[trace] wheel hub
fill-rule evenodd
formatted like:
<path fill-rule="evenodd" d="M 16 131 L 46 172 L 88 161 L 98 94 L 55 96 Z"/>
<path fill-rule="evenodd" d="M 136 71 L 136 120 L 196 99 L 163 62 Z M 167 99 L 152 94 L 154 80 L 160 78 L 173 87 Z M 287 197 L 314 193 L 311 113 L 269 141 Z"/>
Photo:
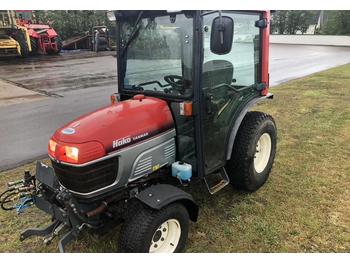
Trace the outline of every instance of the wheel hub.
<path fill-rule="evenodd" d="M 267 133 L 263 133 L 265 134 L 262 134 L 258 141 L 256 145 L 256 152 L 254 158 L 254 167 L 256 172 L 259 173 L 263 172 L 267 165 L 270 158 L 272 143 L 270 135 Z"/>
<path fill-rule="evenodd" d="M 152 253 L 171 253 L 175 251 L 180 239 L 181 233 L 181 229 L 179 221 L 175 219 L 169 219 L 160 225 L 157 229 L 153 235 L 149 252 Z"/>

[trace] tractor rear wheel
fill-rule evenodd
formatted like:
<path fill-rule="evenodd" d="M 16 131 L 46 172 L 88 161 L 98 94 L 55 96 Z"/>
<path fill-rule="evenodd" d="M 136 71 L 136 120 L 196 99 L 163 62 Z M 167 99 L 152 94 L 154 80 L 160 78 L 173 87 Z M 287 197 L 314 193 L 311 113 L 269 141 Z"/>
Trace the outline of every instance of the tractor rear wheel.
<path fill-rule="evenodd" d="M 28 43 L 27 43 L 25 35 L 21 32 L 17 32 L 17 33 L 14 37 L 14 38 L 19 44 L 21 52 L 21 57 L 26 57 L 28 56 L 30 52 L 29 51 Z"/>
<path fill-rule="evenodd" d="M 226 168 L 228 174 L 231 182 L 236 188 L 248 191 L 255 191 L 261 187 L 268 179 L 274 160 L 276 151 L 277 133 L 276 125 L 274 120 L 271 116 L 261 112 L 248 112 L 243 120 L 236 136 L 232 153 L 231 158 L 227 163 Z"/>
<path fill-rule="evenodd" d="M 181 204 L 177 203 L 171 204 L 159 210 L 154 210 L 137 201 L 136 205 L 133 206 L 121 230 L 119 242 L 119 251 L 127 253 L 131 252 L 140 253 L 168 253 L 181 252 L 185 247 L 188 235 L 189 221 L 189 215 L 187 209 Z"/>

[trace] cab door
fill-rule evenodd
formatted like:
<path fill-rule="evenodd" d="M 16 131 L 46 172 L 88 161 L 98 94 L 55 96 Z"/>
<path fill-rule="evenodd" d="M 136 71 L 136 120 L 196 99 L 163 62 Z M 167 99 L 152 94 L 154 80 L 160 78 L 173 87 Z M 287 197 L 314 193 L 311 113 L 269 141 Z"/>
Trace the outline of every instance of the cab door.
<path fill-rule="evenodd" d="M 234 31 L 232 47 L 228 53 L 221 55 L 216 54 L 211 50 L 210 45 L 212 23 L 214 18 L 218 17 L 218 12 L 209 14 L 203 16 L 203 53 L 204 51 L 202 70 L 202 91 L 204 98 L 204 105 L 202 117 L 203 121 L 203 138 L 204 164 L 204 173 L 207 175 L 225 166 L 226 160 L 226 152 L 230 130 L 242 106 L 253 97 L 259 96 L 259 92 L 256 88 L 256 84 L 260 82 L 260 29 L 254 25 L 261 18 L 259 12 L 237 12 L 223 11 L 220 15 L 232 18 L 234 23 Z"/>

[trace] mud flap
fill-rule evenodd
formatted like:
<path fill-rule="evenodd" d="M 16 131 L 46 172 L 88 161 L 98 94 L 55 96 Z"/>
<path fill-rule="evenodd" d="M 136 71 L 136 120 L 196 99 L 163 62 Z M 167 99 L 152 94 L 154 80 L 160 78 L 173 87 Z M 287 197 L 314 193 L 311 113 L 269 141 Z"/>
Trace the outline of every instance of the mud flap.
<path fill-rule="evenodd" d="M 194 201 L 192 196 L 188 193 L 182 190 L 177 187 L 167 184 L 158 184 L 149 187 L 139 193 L 135 197 L 142 202 L 148 206 L 153 209 L 159 210 L 164 207 L 172 203 L 177 202 L 182 203 L 187 209 L 190 217 L 192 221 L 197 222 L 199 208 Z"/>

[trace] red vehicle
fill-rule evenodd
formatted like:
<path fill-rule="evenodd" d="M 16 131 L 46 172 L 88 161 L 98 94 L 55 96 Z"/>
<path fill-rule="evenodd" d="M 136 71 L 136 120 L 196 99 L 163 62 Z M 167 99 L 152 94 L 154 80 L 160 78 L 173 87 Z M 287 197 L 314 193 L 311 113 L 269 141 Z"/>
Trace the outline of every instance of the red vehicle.
<path fill-rule="evenodd" d="M 59 36 L 55 30 L 51 26 L 43 24 L 39 24 L 33 23 L 34 21 L 32 11 L 24 10 L 16 10 L 17 25 L 26 27 L 28 31 L 30 37 L 32 50 L 31 54 L 56 54 L 60 52 L 62 47 L 62 43 Z"/>
<path fill-rule="evenodd" d="M 269 100 L 274 97 L 269 91 L 269 35 L 270 11 L 186 11 L 113 11 L 109 17 L 116 20 L 118 84 L 119 94 L 112 95 L 110 105 L 76 119 L 56 131 L 49 141 L 48 150 L 52 168 L 38 161 L 35 176 L 26 171 L 23 179 L 9 184 L 8 189 L 0 195 L 0 206 L 5 210 L 15 209 L 19 212 L 31 204 L 42 210 L 52 218 L 52 224 L 44 229 L 27 229 L 21 233 L 20 240 L 33 236 L 42 236 L 47 244 L 62 231 L 67 231 L 58 242 L 59 250 L 63 252 L 67 243 L 76 238 L 85 227 L 100 233 L 109 232 L 121 223 L 118 246 L 119 252 L 181 252 L 185 248 L 191 219 L 195 223 L 199 215 L 199 207 L 191 193 L 195 187 L 202 194 L 214 194 L 230 184 L 238 189 L 250 192 L 258 190 L 268 179 L 275 158 L 277 142 L 277 130 L 275 120 L 267 113 L 251 110 L 256 103 Z M 199 187 L 202 182 L 207 188 Z M 19 197 L 21 202 L 14 205 Z"/>

